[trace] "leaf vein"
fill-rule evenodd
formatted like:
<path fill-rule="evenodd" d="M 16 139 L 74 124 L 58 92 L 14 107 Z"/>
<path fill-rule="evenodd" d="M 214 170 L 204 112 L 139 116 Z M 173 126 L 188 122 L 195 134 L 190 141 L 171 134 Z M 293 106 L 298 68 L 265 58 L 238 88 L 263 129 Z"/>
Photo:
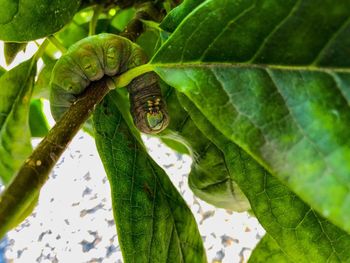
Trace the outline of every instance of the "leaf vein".
<path fill-rule="evenodd" d="M 302 1 L 300 0 L 298 0 L 291 9 L 289 13 L 280 21 L 270 33 L 266 36 L 264 40 L 261 44 L 257 49 L 256 51 L 252 56 L 247 62 L 248 63 L 250 63 L 254 61 L 258 56 L 266 45 L 270 39 L 274 34 L 278 30 L 282 27 L 285 22 L 296 12 L 300 5 Z"/>

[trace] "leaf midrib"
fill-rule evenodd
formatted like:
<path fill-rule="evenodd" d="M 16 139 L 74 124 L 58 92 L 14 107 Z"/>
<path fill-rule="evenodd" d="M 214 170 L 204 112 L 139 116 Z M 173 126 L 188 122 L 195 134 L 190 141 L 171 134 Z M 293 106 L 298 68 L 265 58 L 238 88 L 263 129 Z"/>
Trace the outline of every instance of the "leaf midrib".
<path fill-rule="evenodd" d="M 233 62 L 232 63 L 226 62 L 204 62 L 198 61 L 184 62 L 178 61 L 180 62 L 168 63 L 153 63 L 155 64 L 150 63 L 154 69 L 159 68 L 174 68 L 179 69 L 194 68 L 211 68 L 215 67 L 226 68 L 249 69 L 261 69 L 266 70 L 270 69 L 275 70 L 298 71 L 321 72 L 330 74 L 331 73 L 345 73 L 350 74 L 350 68 L 338 67 L 318 67 L 310 65 L 286 65 L 264 64 L 237 63 Z"/>

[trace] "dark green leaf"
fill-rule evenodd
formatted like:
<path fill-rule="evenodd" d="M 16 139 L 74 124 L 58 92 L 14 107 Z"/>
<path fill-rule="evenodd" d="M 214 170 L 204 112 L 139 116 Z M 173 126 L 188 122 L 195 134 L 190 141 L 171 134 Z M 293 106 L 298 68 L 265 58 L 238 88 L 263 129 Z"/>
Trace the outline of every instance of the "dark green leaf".
<path fill-rule="evenodd" d="M 120 32 L 121 31 L 117 29 L 111 25 L 111 23 L 110 19 L 98 19 L 96 27 L 96 34 L 107 32 L 108 33 L 119 34 Z M 88 24 L 84 24 L 83 26 L 86 26 L 88 29 Z"/>
<path fill-rule="evenodd" d="M 235 142 L 272 173 L 284 182 L 304 200 L 323 215 L 344 229 L 350 232 L 350 160 L 350 122 L 349 99 L 350 75 L 349 30 L 350 1 L 328 1 L 317 2 L 309 0 L 291 1 L 272 0 L 250 1 L 226 0 L 218 1 L 208 0 L 191 13 L 154 57 L 152 61 L 157 71 L 168 84 L 187 94 L 208 119 L 228 138 Z"/>
<path fill-rule="evenodd" d="M 29 123 L 31 135 L 33 137 L 42 137 L 46 136 L 50 128 L 44 112 L 43 111 L 43 104 L 41 100 L 42 99 L 36 99 L 31 101 L 30 105 L 29 118 Z"/>
<path fill-rule="evenodd" d="M 45 0 L 24 0 L 20 1 L 6 0 L 1 0 L 0 19 L 0 39 L 6 41 L 12 41 L 16 42 L 33 40 L 44 37 L 56 32 L 69 22 L 77 10 L 80 4 L 80 0 L 53 0 L 49 1 Z"/>
<path fill-rule="evenodd" d="M 270 235 L 266 234 L 260 241 L 253 251 L 253 252 L 249 258 L 248 262 L 253 263 L 266 263 L 264 262 L 273 263 L 291 263 L 292 261 L 288 259 L 288 257 L 281 249 L 277 243 Z"/>
<path fill-rule="evenodd" d="M 342 262 L 347 261 L 350 257 L 350 250 L 346 248 L 350 247 L 350 236 L 344 231 L 328 222 L 308 206 L 275 177 L 270 174 L 244 151 L 239 147 L 224 136 L 213 126 L 209 123 L 198 109 L 182 94 L 181 101 L 198 127 L 225 155 L 225 161 L 233 180 L 237 183 L 249 200 L 253 211 L 257 218 L 269 235 L 275 240 L 291 261 L 300 262 Z"/>
<path fill-rule="evenodd" d="M 173 32 L 177 27 L 186 17 L 189 14 L 198 6 L 202 3 L 206 1 L 204 0 L 184 0 L 182 4 L 175 8 L 165 17 L 160 26 L 162 28 L 166 31 L 171 32 Z"/>
<path fill-rule="evenodd" d="M 17 170 L 29 155 L 32 149 L 30 139 L 30 131 L 28 123 L 28 114 L 30 105 L 30 101 L 34 80 L 36 64 L 32 59 L 22 63 L 16 67 L 2 75 L 0 78 L 0 158 L 0 178 L 5 184 L 8 183 Z"/>
<path fill-rule="evenodd" d="M 96 131 L 96 143 L 110 181 L 114 213 L 120 242 L 125 262 L 207 262 L 201 238 L 194 219 L 187 205 L 173 186 L 165 173 L 147 154 L 143 147 L 130 131 L 118 109 L 114 99 L 115 93 L 107 96 L 101 105 L 97 107 L 94 116 L 94 123 Z"/>
<path fill-rule="evenodd" d="M 26 49 L 27 43 L 21 43 L 9 42 L 5 42 L 4 45 L 4 52 L 6 64 L 8 65 L 12 63 L 18 53 Z"/>

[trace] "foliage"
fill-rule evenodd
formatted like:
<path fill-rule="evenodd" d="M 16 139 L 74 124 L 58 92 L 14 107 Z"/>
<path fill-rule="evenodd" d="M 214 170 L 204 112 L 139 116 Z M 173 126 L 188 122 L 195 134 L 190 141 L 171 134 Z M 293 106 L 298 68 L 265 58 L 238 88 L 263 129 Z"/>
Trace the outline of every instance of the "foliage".
<path fill-rule="evenodd" d="M 146 1 L 57 1 L 28 0 L 17 1 L 4 0 L 0 14 L 0 39 L 7 42 L 6 57 L 9 63 L 26 46 L 26 42 L 40 38 L 47 38 L 33 57 L 9 71 L 0 68 L 0 179 L 17 194 L 27 187 L 41 187 L 30 185 L 16 185 L 17 173 L 31 152 L 30 138 L 52 133 L 59 138 L 60 130 L 48 130 L 47 122 L 42 111 L 41 98 L 48 98 L 50 83 L 56 64 L 68 63 L 70 52 L 66 53 L 65 62 L 56 63 L 54 57 L 84 38 L 102 32 L 138 36 L 136 41 L 151 61 L 144 65 L 126 66 L 113 77 L 114 85 L 119 89 L 110 91 L 84 127 L 94 136 L 110 182 L 115 220 L 125 262 L 205 262 L 206 258 L 200 235 L 193 217 L 181 196 L 172 185 L 164 171 L 148 156 L 130 114 L 127 91 L 121 88 L 148 71 L 154 71 L 158 74 L 170 117 L 169 128 L 156 135 L 177 152 L 190 154 L 194 160 L 189 179 L 190 187 L 198 197 L 216 206 L 234 211 L 252 211 L 267 233 L 253 252 L 250 262 L 346 262 L 350 257 L 350 189 L 350 113 L 349 109 L 350 93 L 350 1 L 274 0 L 185 0 L 180 4 L 176 0 Z M 0 234 L 4 233 L 28 215 L 36 202 L 35 198 L 25 206 L 11 211 L 11 215 L 0 209 L 0 220 L 9 220 L 8 224 L 0 226 Z M 65 94 L 52 98 L 51 104 L 63 103 L 64 96 L 73 97 Z M 105 63 L 103 56 L 88 56 L 97 63 Z M 43 59 L 44 67 L 37 73 L 36 64 L 39 58 Z M 6 189 L 0 197 L 0 205 L 8 198 Z M 76 80 L 67 78 L 68 86 Z M 76 73 L 79 69 L 67 67 Z M 103 83 L 104 78 L 95 82 Z"/>

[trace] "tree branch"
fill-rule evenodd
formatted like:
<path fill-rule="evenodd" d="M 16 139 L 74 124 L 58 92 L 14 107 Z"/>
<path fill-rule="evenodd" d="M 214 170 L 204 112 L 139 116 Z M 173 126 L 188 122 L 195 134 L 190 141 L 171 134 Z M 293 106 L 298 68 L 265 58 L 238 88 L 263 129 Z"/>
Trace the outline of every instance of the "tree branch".
<path fill-rule="evenodd" d="M 41 188 L 48 178 L 51 170 L 72 139 L 79 130 L 84 122 L 86 121 L 94 109 L 102 100 L 109 90 L 107 83 L 110 79 L 105 77 L 100 80 L 91 84 L 79 97 L 76 101 L 50 131 L 48 135 L 44 138 L 21 167 L 17 174 L 6 188 L 0 195 L 0 238 L 10 229 L 16 221 L 23 217 L 23 212 L 30 207 L 32 203 L 38 195 Z"/>

